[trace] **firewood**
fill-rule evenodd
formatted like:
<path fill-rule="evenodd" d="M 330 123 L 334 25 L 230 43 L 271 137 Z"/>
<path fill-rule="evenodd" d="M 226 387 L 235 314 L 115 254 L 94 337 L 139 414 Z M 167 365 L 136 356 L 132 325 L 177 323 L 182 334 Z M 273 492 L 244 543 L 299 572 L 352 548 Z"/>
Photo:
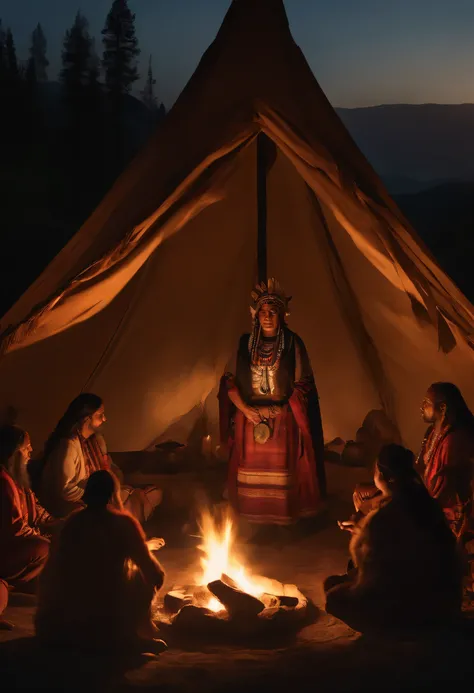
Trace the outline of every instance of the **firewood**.
<path fill-rule="evenodd" d="M 205 637 L 210 627 L 211 628 L 214 621 L 227 619 L 227 614 L 223 611 L 223 615 L 214 613 L 206 608 L 194 605 L 186 605 L 173 617 L 172 621 L 173 625 L 176 629 L 190 632 L 193 631 L 198 631 Z"/>
<path fill-rule="evenodd" d="M 166 594 L 164 598 L 164 608 L 168 613 L 173 614 L 177 613 L 181 608 L 188 604 L 192 604 L 192 596 L 181 590 L 174 589 Z"/>
<path fill-rule="evenodd" d="M 260 600 L 264 605 L 266 609 L 271 608 L 278 607 L 280 603 L 279 598 L 273 595 L 267 594 L 265 593 L 260 596 Z"/>
<path fill-rule="evenodd" d="M 207 586 L 211 593 L 221 601 L 227 609 L 231 618 L 256 617 L 265 607 L 264 603 L 251 595 L 240 590 L 236 583 L 227 576 L 223 575 L 220 580 L 213 581 Z"/>
<path fill-rule="evenodd" d="M 280 596 L 278 597 L 280 604 L 280 606 L 285 607 L 291 608 L 295 608 L 299 605 L 299 601 L 297 597 L 287 596 Z"/>

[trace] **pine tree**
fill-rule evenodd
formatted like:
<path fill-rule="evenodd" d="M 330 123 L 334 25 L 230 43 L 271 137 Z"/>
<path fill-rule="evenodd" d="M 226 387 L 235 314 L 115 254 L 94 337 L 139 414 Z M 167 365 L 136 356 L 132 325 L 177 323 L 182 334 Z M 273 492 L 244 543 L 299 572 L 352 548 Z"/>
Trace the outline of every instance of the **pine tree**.
<path fill-rule="evenodd" d="M 103 66 L 105 74 L 105 84 L 110 94 L 117 98 L 129 92 L 133 84 L 139 77 L 136 60 L 140 52 L 135 31 L 135 16 L 129 9 L 127 0 L 114 0 L 112 7 L 107 17 L 105 26 L 102 32 L 104 48 L 103 59 Z"/>
<path fill-rule="evenodd" d="M 7 70 L 7 65 L 6 42 L 6 34 L 3 28 L 2 21 L 0 18 L 0 81 L 2 81 L 6 78 Z"/>
<path fill-rule="evenodd" d="M 88 85 L 90 74 L 92 42 L 88 32 L 88 21 L 79 11 L 76 15 L 73 26 L 66 32 L 63 44 L 62 57 L 62 68 L 60 74 L 60 79 L 64 88 L 69 96 L 79 96 L 81 91 Z"/>
<path fill-rule="evenodd" d="M 46 57 L 47 49 L 47 41 L 41 26 L 39 23 L 32 34 L 31 39 L 30 54 L 32 62 L 31 71 L 34 71 L 35 81 L 40 82 L 47 81 L 47 69 L 49 62 Z"/>
<path fill-rule="evenodd" d="M 148 68 L 147 77 L 144 88 L 141 93 L 142 102 L 145 104 L 150 111 L 155 112 L 158 110 L 158 105 L 156 97 L 154 91 L 154 85 L 156 84 L 156 80 L 153 78 L 152 63 L 152 57 L 150 54 L 149 60 L 149 64 Z"/>
<path fill-rule="evenodd" d="M 90 50 L 90 55 L 88 75 L 88 84 L 90 88 L 94 91 L 100 89 L 99 81 L 101 68 L 100 60 L 97 54 L 95 44 L 95 39 L 91 39 Z"/>
<path fill-rule="evenodd" d="M 6 62 L 9 79 L 14 81 L 18 80 L 19 76 L 19 70 L 14 41 L 12 33 L 10 29 L 8 29 L 6 35 L 5 48 L 6 58 Z"/>
<path fill-rule="evenodd" d="M 166 115 L 167 112 L 164 104 L 162 103 L 161 102 L 158 108 L 158 121 L 160 121 L 164 119 Z"/>

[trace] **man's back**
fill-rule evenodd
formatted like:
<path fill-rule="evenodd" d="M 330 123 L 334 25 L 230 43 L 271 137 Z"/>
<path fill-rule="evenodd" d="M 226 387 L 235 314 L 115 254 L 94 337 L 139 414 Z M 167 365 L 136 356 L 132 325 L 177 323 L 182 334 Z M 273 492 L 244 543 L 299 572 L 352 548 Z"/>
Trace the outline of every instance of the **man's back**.
<path fill-rule="evenodd" d="M 128 514 L 106 509 L 96 510 L 85 509 L 74 514 L 66 523 L 58 539 L 53 545 L 51 555 L 41 580 L 37 620 L 37 629 L 41 636 L 41 631 L 71 633 L 87 632 L 88 637 L 103 638 L 122 628 L 122 619 L 127 600 L 127 561 L 132 560 L 146 549 L 144 536 L 137 522 Z"/>

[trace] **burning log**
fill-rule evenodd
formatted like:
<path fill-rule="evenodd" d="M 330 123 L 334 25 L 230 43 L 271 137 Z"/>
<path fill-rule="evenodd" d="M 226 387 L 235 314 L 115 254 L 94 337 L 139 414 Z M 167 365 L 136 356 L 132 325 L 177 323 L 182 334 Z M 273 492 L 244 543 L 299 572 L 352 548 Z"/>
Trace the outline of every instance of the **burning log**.
<path fill-rule="evenodd" d="M 297 607 L 299 603 L 299 599 L 297 597 L 289 596 L 279 596 L 277 598 L 281 607 L 293 608 Z"/>
<path fill-rule="evenodd" d="M 182 631 L 198 631 L 204 634 L 213 628 L 213 623 L 228 619 L 225 611 L 221 614 L 215 613 L 204 607 L 194 605 L 190 604 L 183 607 L 172 619 L 173 626 Z"/>
<path fill-rule="evenodd" d="M 171 614 L 175 614 L 182 608 L 187 605 L 191 604 L 193 598 L 191 594 L 183 589 L 177 589 L 175 588 L 167 593 L 164 598 L 164 607 L 165 611 Z"/>
<path fill-rule="evenodd" d="M 241 590 L 233 580 L 226 575 L 222 575 L 221 579 L 210 582 L 207 586 L 209 590 L 227 609 L 231 618 L 255 617 L 265 608 L 265 604 L 259 599 Z"/>

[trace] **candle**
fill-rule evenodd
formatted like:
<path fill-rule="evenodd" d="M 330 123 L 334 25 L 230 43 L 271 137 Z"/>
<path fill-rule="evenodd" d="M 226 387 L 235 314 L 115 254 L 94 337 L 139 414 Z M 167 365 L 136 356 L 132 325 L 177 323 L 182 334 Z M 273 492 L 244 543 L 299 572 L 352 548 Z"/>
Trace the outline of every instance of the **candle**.
<path fill-rule="evenodd" d="M 212 440 L 210 435 L 208 435 L 203 438 L 202 443 L 202 453 L 203 457 L 207 460 L 211 460 L 210 459 L 212 455 Z"/>

